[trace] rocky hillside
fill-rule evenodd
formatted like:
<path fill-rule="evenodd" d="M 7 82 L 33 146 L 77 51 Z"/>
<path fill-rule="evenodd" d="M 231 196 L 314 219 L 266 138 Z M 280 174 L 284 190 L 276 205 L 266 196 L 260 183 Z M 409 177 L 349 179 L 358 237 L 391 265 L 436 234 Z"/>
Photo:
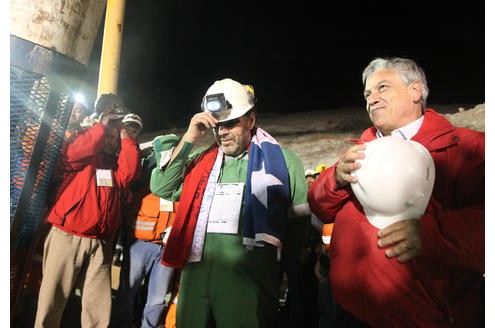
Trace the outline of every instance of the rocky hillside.
<path fill-rule="evenodd" d="M 333 164 L 339 157 L 342 152 L 350 146 L 349 139 L 359 137 L 362 131 L 370 125 L 369 117 L 363 108 L 342 108 L 338 109 L 325 110 L 287 114 L 280 114 L 266 113 L 258 115 L 258 125 L 264 129 L 277 139 L 281 145 L 293 151 L 298 154 L 306 168 L 313 168 L 322 163 L 329 165 Z M 447 117 L 454 125 L 462 126 L 481 131 L 485 131 L 485 104 L 481 104 L 474 106 L 468 106 L 460 107 L 456 105 L 434 105 L 430 106 Z M 141 136 L 141 141 L 149 141 L 158 135 L 172 133 L 182 135 L 186 129 L 177 129 L 159 131 L 155 133 L 149 133 Z M 200 146 L 210 143 L 214 139 L 207 139 Z"/>

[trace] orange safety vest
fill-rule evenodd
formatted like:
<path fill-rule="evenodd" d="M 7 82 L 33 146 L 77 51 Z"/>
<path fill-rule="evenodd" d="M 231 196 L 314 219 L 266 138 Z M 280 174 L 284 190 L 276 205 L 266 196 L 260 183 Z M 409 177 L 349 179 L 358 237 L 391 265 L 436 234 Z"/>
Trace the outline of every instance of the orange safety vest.
<path fill-rule="evenodd" d="M 134 237 L 141 240 L 161 243 L 163 238 L 162 233 L 173 224 L 179 203 L 177 202 L 173 202 L 173 208 L 160 211 L 160 198 L 151 193 L 142 198 L 140 207 L 138 212 L 130 216 L 136 218 L 132 223 L 132 229 Z"/>
<path fill-rule="evenodd" d="M 178 297 L 178 294 L 177 294 L 173 301 L 169 306 L 169 308 L 166 315 L 166 319 L 164 324 L 164 328 L 176 328 L 176 313 Z"/>
<path fill-rule="evenodd" d="M 330 247 L 331 237 L 333 229 L 334 223 L 323 224 L 322 236 L 322 240 L 325 245 L 326 250 L 329 251 Z"/>

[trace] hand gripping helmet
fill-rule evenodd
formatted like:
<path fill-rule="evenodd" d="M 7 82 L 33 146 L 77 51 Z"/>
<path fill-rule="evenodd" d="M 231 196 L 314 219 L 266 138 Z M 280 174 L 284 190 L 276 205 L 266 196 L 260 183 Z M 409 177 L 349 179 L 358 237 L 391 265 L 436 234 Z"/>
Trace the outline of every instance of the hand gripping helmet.
<path fill-rule="evenodd" d="M 395 137 L 388 136 L 366 143 L 365 156 L 364 160 L 358 160 L 362 166 L 351 174 L 357 177 L 358 181 L 351 184 L 351 188 L 363 207 L 365 213 L 371 224 L 380 229 L 398 221 L 415 218 L 419 219 L 424 212 L 431 196 L 435 178 L 435 168 L 433 160 L 428 150 L 419 143 L 409 140 L 405 140 Z"/>
<path fill-rule="evenodd" d="M 209 111 L 221 122 L 227 121 L 238 118 L 242 116 L 254 107 L 255 99 L 254 94 L 254 90 L 251 86 L 242 84 L 229 78 L 226 78 L 215 82 L 207 91 L 204 97 L 201 105 L 203 111 Z"/>

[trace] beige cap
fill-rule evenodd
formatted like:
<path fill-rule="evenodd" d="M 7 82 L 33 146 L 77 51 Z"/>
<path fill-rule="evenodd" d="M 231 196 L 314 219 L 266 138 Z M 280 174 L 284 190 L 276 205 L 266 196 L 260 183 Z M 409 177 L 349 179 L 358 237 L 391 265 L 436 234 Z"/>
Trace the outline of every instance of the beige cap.
<path fill-rule="evenodd" d="M 140 127 L 141 130 L 143 127 L 142 119 L 136 114 L 132 113 L 129 114 L 125 115 L 122 121 L 124 124 L 129 123 L 134 123 Z"/>

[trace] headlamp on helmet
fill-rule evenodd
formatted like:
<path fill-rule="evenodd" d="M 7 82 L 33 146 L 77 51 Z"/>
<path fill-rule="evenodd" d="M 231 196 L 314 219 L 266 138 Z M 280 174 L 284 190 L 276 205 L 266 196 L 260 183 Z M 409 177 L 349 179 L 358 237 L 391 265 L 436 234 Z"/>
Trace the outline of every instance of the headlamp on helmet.
<path fill-rule="evenodd" d="M 226 99 L 224 94 L 222 93 L 218 93 L 216 94 L 206 95 L 203 99 L 202 106 L 204 111 L 205 110 L 214 113 L 214 114 L 232 108 L 232 105 Z"/>
<path fill-rule="evenodd" d="M 207 91 L 201 102 L 202 110 L 212 113 L 219 122 L 219 123 L 233 120 L 241 117 L 254 107 L 255 99 L 253 86 L 244 85 L 227 77 L 226 79 L 216 81 Z"/>

